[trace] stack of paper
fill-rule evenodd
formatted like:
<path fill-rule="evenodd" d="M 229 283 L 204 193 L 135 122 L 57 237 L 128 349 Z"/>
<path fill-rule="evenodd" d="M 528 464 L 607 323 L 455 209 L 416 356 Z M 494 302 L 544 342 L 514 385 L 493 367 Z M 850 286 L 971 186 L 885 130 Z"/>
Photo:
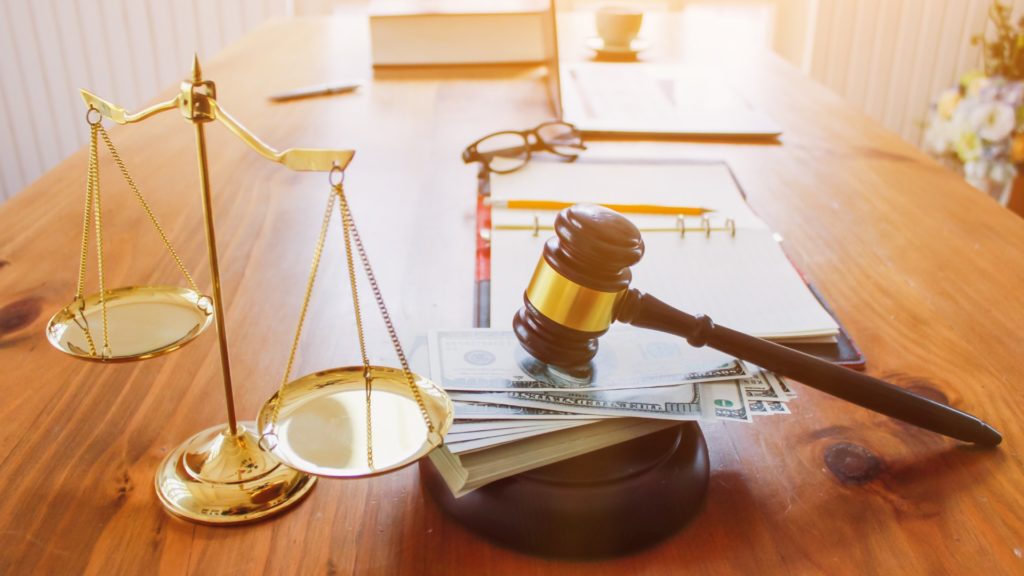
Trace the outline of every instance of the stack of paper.
<path fill-rule="evenodd" d="M 781 127 L 743 98 L 721 75 L 705 69 L 685 66 L 644 63 L 559 62 L 553 79 L 557 81 L 563 120 L 575 124 L 583 133 L 600 134 L 642 134 L 718 136 L 769 139 L 782 134 Z"/>

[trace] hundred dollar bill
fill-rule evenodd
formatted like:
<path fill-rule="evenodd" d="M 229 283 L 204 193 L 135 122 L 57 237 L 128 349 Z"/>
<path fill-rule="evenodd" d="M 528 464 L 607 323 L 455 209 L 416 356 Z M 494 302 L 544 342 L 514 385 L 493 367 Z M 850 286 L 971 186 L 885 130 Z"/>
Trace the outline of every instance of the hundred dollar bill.
<path fill-rule="evenodd" d="M 469 438 L 450 440 L 446 437 L 445 445 L 452 454 L 461 454 L 521 440 L 565 429 L 592 424 L 594 420 L 567 420 L 557 427 L 548 427 L 533 429 L 501 435 L 477 438 Z"/>
<path fill-rule="evenodd" d="M 734 381 L 730 383 L 719 383 L 700 385 L 703 392 L 709 397 L 714 408 L 714 416 L 719 419 L 744 422 L 748 423 L 752 422 L 752 413 L 749 408 L 749 403 L 745 395 L 740 381 Z"/>
<path fill-rule="evenodd" d="M 783 377 L 776 375 L 776 380 L 783 392 L 787 397 L 791 399 L 797 396 L 796 392 L 790 387 L 787 380 Z"/>
<path fill-rule="evenodd" d="M 723 397 L 723 407 L 738 410 L 745 414 L 741 386 L 735 381 L 707 385 L 707 389 L 722 388 L 711 393 L 705 393 L 702 385 L 692 384 L 621 390 L 551 391 L 520 390 L 501 393 L 475 392 L 450 392 L 452 399 L 461 402 L 469 401 L 494 405 L 503 405 L 563 412 L 575 415 L 634 417 L 674 420 L 696 420 L 704 418 L 714 418 L 716 400 Z"/>
<path fill-rule="evenodd" d="M 534 428 L 547 427 L 560 427 L 572 422 L 585 421 L 591 421 L 595 422 L 601 419 L 579 420 L 553 419 L 542 420 L 538 419 L 518 419 L 514 420 L 491 421 L 479 420 L 462 420 L 454 422 L 446 434 L 446 438 L 450 439 L 454 437 L 478 435 L 482 436 L 516 432 Z"/>
<path fill-rule="evenodd" d="M 750 373 L 749 377 L 740 381 L 744 391 L 746 399 L 751 400 L 782 402 L 788 402 L 790 398 L 784 391 L 779 383 L 780 379 L 775 374 L 763 369 L 753 366 L 748 366 Z"/>
<path fill-rule="evenodd" d="M 782 402 L 762 401 L 749 401 L 749 408 L 752 415 L 756 416 L 782 414 L 789 414 L 790 412 L 789 408 Z"/>
<path fill-rule="evenodd" d="M 448 444 L 473 440 L 516 434 L 535 432 L 551 431 L 574 425 L 578 423 L 587 423 L 597 421 L 595 420 L 557 420 L 552 423 L 547 421 L 535 421 L 537 422 L 546 422 L 538 425 L 524 426 L 515 428 L 509 428 L 469 431 L 449 429 L 445 436 L 445 443 Z M 528 420 L 524 422 L 532 422 Z"/>
<path fill-rule="evenodd" d="M 487 404 L 478 402 L 474 399 L 470 401 L 460 401 L 453 397 L 454 411 L 454 419 L 459 420 L 477 420 L 512 419 L 537 420 L 560 419 L 593 419 L 594 416 L 567 413 L 559 411 L 521 406 Z"/>
<path fill-rule="evenodd" d="M 634 389 L 697 382 L 730 380 L 747 377 L 749 372 L 743 363 L 721 352 L 706 347 L 693 348 L 680 338 L 651 331 L 643 331 L 624 327 L 612 330 L 601 339 L 599 351 L 587 375 L 566 372 L 533 359 L 521 347 L 511 331 L 490 329 L 472 329 L 433 332 L 429 340 L 432 379 L 447 391 L 505 392 L 518 390 L 541 391 Z"/>
<path fill-rule="evenodd" d="M 456 419 L 453 423 L 449 430 L 448 434 L 457 433 L 509 429 L 529 427 L 564 421 L 555 419 L 549 420 L 515 419 L 478 419 L 474 420 L 464 419 Z"/>

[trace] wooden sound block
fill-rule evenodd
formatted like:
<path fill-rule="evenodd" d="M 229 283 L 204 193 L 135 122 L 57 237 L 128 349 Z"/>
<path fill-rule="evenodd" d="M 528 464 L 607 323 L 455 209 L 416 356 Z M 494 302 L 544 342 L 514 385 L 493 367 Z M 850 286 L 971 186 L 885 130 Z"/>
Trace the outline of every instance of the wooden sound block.
<path fill-rule="evenodd" d="M 567 558 L 598 558 L 626 554 L 654 544 L 680 529 L 701 510 L 709 482 L 709 459 L 704 437 L 696 422 L 687 422 L 675 427 L 492 483 L 456 500 L 429 459 L 421 459 L 419 466 L 424 486 L 444 511 L 470 530 L 499 544 L 529 554 Z"/>

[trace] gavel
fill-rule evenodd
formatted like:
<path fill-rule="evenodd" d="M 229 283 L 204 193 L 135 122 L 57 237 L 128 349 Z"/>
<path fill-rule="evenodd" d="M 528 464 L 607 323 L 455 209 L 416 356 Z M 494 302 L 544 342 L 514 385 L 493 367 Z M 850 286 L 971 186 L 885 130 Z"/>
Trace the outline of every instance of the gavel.
<path fill-rule="evenodd" d="M 555 222 L 555 235 L 546 241 L 542 255 L 524 295 L 524 303 L 513 319 L 514 332 L 525 351 L 541 362 L 569 371 L 584 371 L 598 351 L 598 339 L 616 321 L 680 336 L 696 347 L 707 346 L 795 380 L 846 401 L 931 431 L 974 444 L 996 446 L 1003 440 L 999 432 L 976 417 L 854 370 L 833 364 L 813 356 L 714 323 L 707 315 L 691 315 L 672 307 L 650 295 L 630 287 L 631 269 L 644 255 L 644 244 L 638 228 L 629 220 L 608 208 L 583 203 L 560 211 Z"/>

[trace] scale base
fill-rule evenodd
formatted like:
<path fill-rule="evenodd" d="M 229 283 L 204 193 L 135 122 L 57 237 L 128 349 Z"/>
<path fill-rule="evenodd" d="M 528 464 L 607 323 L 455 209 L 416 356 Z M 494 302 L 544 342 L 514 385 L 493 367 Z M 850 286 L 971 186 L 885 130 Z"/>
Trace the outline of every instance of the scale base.
<path fill-rule="evenodd" d="M 286 467 L 270 454 L 259 449 L 257 436 L 251 431 L 256 429 L 253 422 L 238 422 L 237 435 L 231 435 L 226 424 L 204 430 L 173 450 L 161 463 L 155 477 L 156 492 L 165 508 L 173 515 L 195 522 L 213 525 L 228 525 L 252 522 L 284 511 L 300 501 L 315 484 L 316 477 Z"/>
<path fill-rule="evenodd" d="M 451 493 L 440 474 L 428 459 L 421 460 L 420 473 L 426 489 L 445 512 L 472 531 L 501 545 L 530 554 L 560 558 L 594 559 L 631 553 L 654 544 L 680 529 L 701 511 L 709 482 L 709 461 L 706 443 L 697 422 L 686 423 L 614 446 L 494 482 L 457 499 Z"/>

